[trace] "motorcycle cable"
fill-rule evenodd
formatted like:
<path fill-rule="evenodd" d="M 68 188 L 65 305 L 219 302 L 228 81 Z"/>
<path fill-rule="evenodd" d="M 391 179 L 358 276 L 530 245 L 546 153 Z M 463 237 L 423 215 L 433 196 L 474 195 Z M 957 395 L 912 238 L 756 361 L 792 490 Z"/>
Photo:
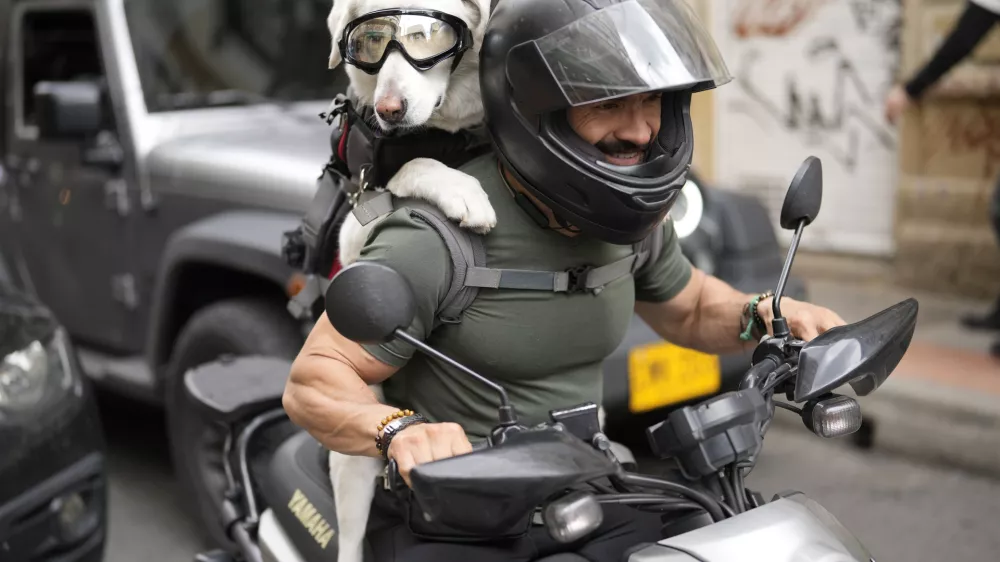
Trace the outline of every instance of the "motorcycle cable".
<path fill-rule="evenodd" d="M 718 481 L 720 486 L 726 503 L 733 509 L 735 513 L 741 513 L 737 505 L 737 501 L 735 491 L 726 475 L 726 471 L 722 471 L 717 474 Z"/>
<path fill-rule="evenodd" d="M 703 511 L 702 506 L 689 500 L 681 498 L 671 498 L 656 494 L 640 494 L 615 494 L 608 496 L 594 496 L 598 504 L 606 504 L 625 505 L 640 511 L 652 513 L 667 513 L 677 511 Z"/>
<path fill-rule="evenodd" d="M 793 367 L 788 363 L 784 363 L 772 372 L 765 383 L 761 388 L 761 393 L 765 394 L 775 388 L 780 384 L 794 376 L 797 375 L 797 367 Z"/>
<path fill-rule="evenodd" d="M 612 477 L 612 481 L 619 480 L 624 484 L 663 490 L 669 492 L 685 496 L 701 506 L 712 518 L 716 522 L 735 516 L 735 512 L 727 505 L 713 498 L 686 485 L 646 476 L 622 472 Z"/>
<path fill-rule="evenodd" d="M 802 412 L 802 409 L 791 404 L 779 401 L 775 401 L 774 404 L 775 406 L 795 413 L 801 416 Z"/>
<path fill-rule="evenodd" d="M 591 486 L 601 494 L 606 495 L 615 495 L 617 491 L 613 488 L 596 482 L 589 482 L 588 484 Z M 620 492 L 622 490 L 617 490 Z"/>
<path fill-rule="evenodd" d="M 729 466 L 724 470 L 724 478 L 728 478 L 733 494 L 734 504 L 733 506 L 738 514 L 746 512 L 745 491 L 742 481 L 741 475 L 741 471 L 735 467 Z"/>

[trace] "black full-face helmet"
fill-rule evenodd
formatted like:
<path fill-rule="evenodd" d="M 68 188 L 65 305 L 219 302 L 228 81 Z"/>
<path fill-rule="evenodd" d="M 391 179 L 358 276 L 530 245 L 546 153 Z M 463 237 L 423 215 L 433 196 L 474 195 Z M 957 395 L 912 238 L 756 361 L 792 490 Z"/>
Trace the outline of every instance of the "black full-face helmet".
<path fill-rule="evenodd" d="M 631 244 L 643 239 L 661 224 L 685 182 L 693 151 L 693 134 L 689 110 L 692 93 L 723 85 L 732 79 L 715 44 L 684 0 L 499 0 L 491 17 L 481 51 L 481 86 L 488 126 L 497 154 L 516 179 L 560 218 L 588 235 L 616 244 Z M 575 133 L 567 120 L 568 108 L 649 92 L 662 92 L 660 133 L 652 139 L 643 162 L 630 166 L 610 165 L 602 152 Z"/>

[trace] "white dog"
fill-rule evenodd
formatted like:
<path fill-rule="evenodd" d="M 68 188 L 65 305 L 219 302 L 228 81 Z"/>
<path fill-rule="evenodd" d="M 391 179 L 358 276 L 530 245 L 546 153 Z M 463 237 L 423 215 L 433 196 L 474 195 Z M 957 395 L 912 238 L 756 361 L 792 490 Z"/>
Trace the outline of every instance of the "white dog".
<path fill-rule="evenodd" d="M 479 80 L 479 53 L 490 11 L 490 0 L 336 0 L 327 19 L 333 42 L 329 65 L 332 69 L 342 63 L 338 44 L 345 28 L 353 19 L 376 10 L 391 8 L 428 8 L 461 18 L 472 32 L 473 44 L 452 73 L 452 59 L 447 59 L 425 71 L 417 70 L 397 51 L 392 51 L 378 74 L 370 75 L 349 64 L 346 68 L 352 90 L 360 106 L 374 107 L 378 125 L 384 129 L 431 127 L 453 132 L 480 125 L 484 119 Z M 417 158 L 404 165 L 384 187 L 398 197 L 414 197 L 430 201 L 463 226 L 484 234 L 497 224 L 495 213 L 478 180 L 433 159 Z M 378 476 L 384 468 L 384 462 L 379 459 L 330 452 L 329 467 L 336 505 L 338 529 L 338 562 L 361 562 L 366 526 Z M 374 222 L 363 228 L 352 213 L 348 215 L 339 235 L 339 258 L 343 267 L 355 262 Z M 379 400 L 385 401 L 380 386 L 371 386 Z"/>
<path fill-rule="evenodd" d="M 436 128 L 454 132 L 482 124 L 484 117 L 479 81 L 479 52 L 489 14 L 490 0 L 336 0 L 328 18 L 333 42 L 329 64 L 332 69 L 342 63 L 338 42 L 346 25 L 355 18 L 372 11 L 389 8 L 429 8 L 460 17 L 469 27 L 473 37 L 473 46 L 464 55 L 458 67 L 452 73 L 452 59 L 446 59 L 427 71 L 415 69 L 398 51 L 391 52 L 378 74 L 371 75 L 349 64 L 345 67 L 358 105 L 374 107 L 378 124 L 383 130 L 425 128 Z M 475 178 L 429 158 L 416 158 L 403 166 L 384 188 L 399 197 L 413 197 L 431 201 L 451 219 L 479 233 L 487 233 L 496 223 L 496 216 L 485 192 Z M 363 228 L 353 215 L 349 215 L 339 234 L 340 261 L 345 267 L 356 260 L 373 223 Z"/>

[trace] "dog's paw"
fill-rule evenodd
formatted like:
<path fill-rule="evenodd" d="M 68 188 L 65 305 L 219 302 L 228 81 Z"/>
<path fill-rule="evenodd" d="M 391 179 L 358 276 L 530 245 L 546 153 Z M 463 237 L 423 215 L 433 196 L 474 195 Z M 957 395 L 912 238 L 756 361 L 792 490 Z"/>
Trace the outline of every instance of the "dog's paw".
<path fill-rule="evenodd" d="M 478 180 L 464 173 L 457 172 L 455 176 L 449 183 L 447 188 L 441 190 L 441 200 L 437 202 L 448 218 L 458 221 L 461 227 L 470 229 L 479 234 L 486 234 L 497 224 L 497 217 L 488 197 Z"/>
<path fill-rule="evenodd" d="M 407 163 L 388 183 L 386 188 L 396 196 L 402 198 L 410 197 L 425 200 L 436 206 L 450 219 L 459 223 L 461 227 L 470 229 L 481 234 L 489 232 L 497 223 L 496 215 L 487 195 L 477 179 L 463 172 L 450 168 L 435 160 L 420 158 Z"/>

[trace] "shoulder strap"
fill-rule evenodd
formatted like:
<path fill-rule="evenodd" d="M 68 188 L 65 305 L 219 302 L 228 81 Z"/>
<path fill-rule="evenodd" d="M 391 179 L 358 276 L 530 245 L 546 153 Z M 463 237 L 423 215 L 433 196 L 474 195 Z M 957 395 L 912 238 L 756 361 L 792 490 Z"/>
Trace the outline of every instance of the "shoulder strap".
<path fill-rule="evenodd" d="M 445 243 L 452 260 L 452 273 L 450 286 L 438 309 L 436 323 L 459 323 L 464 310 L 474 301 L 480 288 L 530 290 L 573 293 L 584 291 L 600 292 L 604 286 L 625 276 L 634 274 L 660 253 L 663 240 L 663 228 L 658 228 L 650 236 L 633 246 L 634 252 L 626 257 L 600 267 L 581 266 L 565 271 L 546 271 L 490 268 L 486 266 L 485 251 L 482 236 L 462 228 L 448 218 L 434 204 L 418 199 L 396 199 L 388 192 L 364 192 L 353 212 L 363 226 L 404 206 L 436 230 Z"/>
<path fill-rule="evenodd" d="M 413 214 L 431 226 L 443 240 L 451 257 L 452 266 L 450 286 L 437 311 L 436 323 L 459 323 L 462 312 L 470 305 L 477 295 L 479 286 L 469 282 L 468 276 L 470 271 L 485 265 L 485 252 L 481 236 L 460 227 L 448 218 L 436 207 L 428 202 L 417 199 L 396 199 L 388 192 L 364 192 L 353 212 L 361 224 L 365 225 L 378 218 L 392 212 L 397 208 L 405 207 Z"/>

